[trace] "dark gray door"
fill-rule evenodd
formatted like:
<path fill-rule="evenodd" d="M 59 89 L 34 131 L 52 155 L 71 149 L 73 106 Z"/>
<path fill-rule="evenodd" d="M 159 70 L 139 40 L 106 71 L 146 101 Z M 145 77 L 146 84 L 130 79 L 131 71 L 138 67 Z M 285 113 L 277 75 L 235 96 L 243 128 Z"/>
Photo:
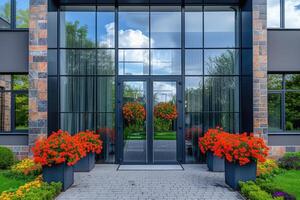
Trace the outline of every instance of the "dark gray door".
<path fill-rule="evenodd" d="M 121 77 L 118 82 L 118 115 L 119 157 L 120 163 L 147 164 L 176 163 L 181 160 L 182 154 L 182 115 L 181 82 L 179 78 L 169 78 L 165 77 L 151 78 L 147 77 L 143 78 L 137 77 Z M 174 110 L 173 115 L 169 115 L 164 112 L 165 109 Z"/>

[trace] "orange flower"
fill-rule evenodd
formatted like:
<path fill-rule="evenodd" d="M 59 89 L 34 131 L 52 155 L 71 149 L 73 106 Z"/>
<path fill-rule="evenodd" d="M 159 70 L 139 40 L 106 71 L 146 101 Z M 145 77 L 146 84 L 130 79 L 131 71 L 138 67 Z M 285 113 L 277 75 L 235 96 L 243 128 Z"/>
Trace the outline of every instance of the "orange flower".
<path fill-rule="evenodd" d="M 160 102 L 162 103 L 158 103 L 154 108 L 154 116 L 158 118 L 160 118 L 166 120 L 172 120 L 176 119 L 178 115 L 176 107 L 173 103 L 169 102 Z"/>

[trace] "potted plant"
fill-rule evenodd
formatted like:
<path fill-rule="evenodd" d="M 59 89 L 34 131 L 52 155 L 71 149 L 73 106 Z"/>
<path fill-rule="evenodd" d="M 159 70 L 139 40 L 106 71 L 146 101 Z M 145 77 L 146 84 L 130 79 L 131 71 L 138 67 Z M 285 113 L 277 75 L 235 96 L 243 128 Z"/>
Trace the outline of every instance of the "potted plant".
<path fill-rule="evenodd" d="M 261 162 L 265 161 L 268 154 L 268 148 L 265 143 L 263 139 L 258 137 L 254 137 L 253 134 L 248 135 L 245 133 L 241 134 L 230 134 L 223 137 L 219 137 L 214 147 L 214 151 L 217 156 L 225 158 L 225 181 L 230 187 L 234 189 L 238 189 L 239 185 L 239 181 L 245 182 L 250 180 L 255 181 L 256 177 L 257 165 L 257 161 Z"/>
<path fill-rule="evenodd" d="M 218 172 L 224 172 L 224 158 L 221 156 L 219 157 L 214 154 L 214 150 L 215 144 L 220 136 L 221 138 L 229 134 L 229 133 L 224 132 L 222 128 L 216 127 L 218 128 L 213 129 L 209 129 L 204 135 L 203 137 L 199 137 L 199 147 L 202 153 L 204 154 L 206 153 L 207 162 L 207 166 L 209 170 L 209 171 Z"/>
<path fill-rule="evenodd" d="M 44 181 L 49 183 L 54 182 L 61 182 L 63 191 L 69 188 L 74 182 L 74 176 L 73 165 L 79 160 L 82 153 L 80 147 L 76 143 L 73 138 L 69 133 L 65 131 L 60 130 L 52 133 L 48 138 L 44 137 L 38 139 L 35 143 L 35 145 L 32 149 L 33 154 L 35 163 L 41 163 L 43 170 L 42 174 Z"/>
<path fill-rule="evenodd" d="M 102 149 L 102 141 L 100 140 L 100 136 L 92 131 L 86 130 L 88 131 L 83 131 L 76 134 L 73 137 L 76 142 L 79 147 L 80 145 L 81 151 L 80 159 L 74 166 L 74 172 L 88 172 L 92 170 L 94 168 L 95 164 L 95 153 L 100 154 Z"/>

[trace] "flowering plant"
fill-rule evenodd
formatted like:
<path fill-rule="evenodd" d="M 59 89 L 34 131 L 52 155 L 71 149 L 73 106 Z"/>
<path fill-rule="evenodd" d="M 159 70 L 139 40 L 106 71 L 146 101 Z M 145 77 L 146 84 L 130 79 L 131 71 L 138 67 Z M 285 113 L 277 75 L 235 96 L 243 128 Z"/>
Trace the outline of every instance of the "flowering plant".
<path fill-rule="evenodd" d="M 43 166 L 47 165 L 50 166 L 56 164 L 60 164 L 65 162 L 67 165 L 71 166 L 75 164 L 80 158 L 84 153 L 82 152 L 83 150 L 78 143 L 78 141 L 74 140 L 72 136 L 66 131 L 60 130 L 51 134 L 48 138 L 43 137 L 38 139 L 35 143 L 35 145 L 32 149 L 35 163 L 39 163 Z"/>
<path fill-rule="evenodd" d="M 238 163 L 242 166 L 248 163 L 252 160 L 253 161 L 265 162 L 269 149 L 266 145 L 263 139 L 258 137 L 254 137 L 253 134 L 248 135 L 245 133 L 241 134 L 232 134 L 216 135 L 216 141 L 213 148 L 214 154 L 219 157 L 225 157 L 226 161 Z"/>
<path fill-rule="evenodd" d="M 171 120 L 169 121 L 176 119 L 178 115 L 177 112 L 176 107 L 173 103 L 169 102 L 160 102 L 162 103 L 158 103 L 154 108 L 154 115 L 156 118 L 160 118 L 166 120 Z"/>
<path fill-rule="evenodd" d="M 129 102 L 125 103 L 122 110 L 123 110 L 123 115 L 126 121 L 129 123 L 133 122 L 134 123 L 139 122 L 143 122 L 145 120 L 146 112 L 144 107 L 141 103 L 137 102 Z"/>
<path fill-rule="evenodd" d="M 206 153 L 208 151 L 214 151 L 215 144 L 218 140 L 218 138 L 227 137 L 228 133 L 222 130 L 224 129 L 217 127 L 216 128 L 208 129 L 208 130 L 204 135 L 203 137 L 199 137 L 198 143 L 199 145 L 199 147 L 202 153 Z"/>
<path fill-rule="evenodd" d="M 258 162 L 257 167 L 257 176 L 262 177 L 264 177 L 276 172 L 279 171 L 279 167 L 276 162 L 276 160 L 270 159 L 266 159 L 266 161 L 262 163 L 263 162 Z"/>
<path fill-rule="evenodd" d="M 27 158 L 25 159 L 24 159 L 20 162 L 16 164 L 11 167 L 11 171 L 15 173 L 21 173 L 25 175 L 33 174 L 34 175 L 40 174 L 42 170 L 42 166 L 38 163 L 35 163 L 34 160 Z"/>
<path fill-rule="evenodd" d="M 81 157 L 87 156 L 86 155 L 86 154 L 91 152 L 99 154 L 100 152 L 101 154 L 102 146 L 102 142 L 99 135 L 92 131 L 86 130 L 88 131 L 83 131 L 78 133 L 73 136 L 73 140 L 74 139 L 81 150 L 80 149 Z"/>

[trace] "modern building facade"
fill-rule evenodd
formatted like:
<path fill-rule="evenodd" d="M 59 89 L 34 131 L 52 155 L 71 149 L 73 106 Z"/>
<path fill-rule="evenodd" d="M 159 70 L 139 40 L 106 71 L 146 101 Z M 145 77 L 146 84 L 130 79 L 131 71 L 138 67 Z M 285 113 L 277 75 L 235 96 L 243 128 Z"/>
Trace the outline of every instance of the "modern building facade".
<path fill-rule="evenodd" d="M 266 140 L 271 149 L 271 156 L 277 157 L 288 151 L 300 151 L 300 56 L 300 1 L 293 0 L 117 0 L 2 0 L 0 7 L 0 145 L 9 146 L 20 158 L 30 155 L 30 148 L 38 137 L 47 135 L 59 129 L 66 130 L 73 134 L 82 130 L 93 130 L 100 134 L 104 142 L 104 152 L 97 157 L 98 163 L 132 163 L 139 164 L 194 163 L 204 162 L 204 157 L 198 150 L 198 137 L 202 136 L 208 128 L 219 126 L 232 133 L 253 132 Z M 177 116 L 166 122 L 157 117 L 157 111 L 161 105 L 171 105 L 176 108 Z M 140 105 L 141 120 L 130 124 L 124 113 L 127 106 Z"/>

